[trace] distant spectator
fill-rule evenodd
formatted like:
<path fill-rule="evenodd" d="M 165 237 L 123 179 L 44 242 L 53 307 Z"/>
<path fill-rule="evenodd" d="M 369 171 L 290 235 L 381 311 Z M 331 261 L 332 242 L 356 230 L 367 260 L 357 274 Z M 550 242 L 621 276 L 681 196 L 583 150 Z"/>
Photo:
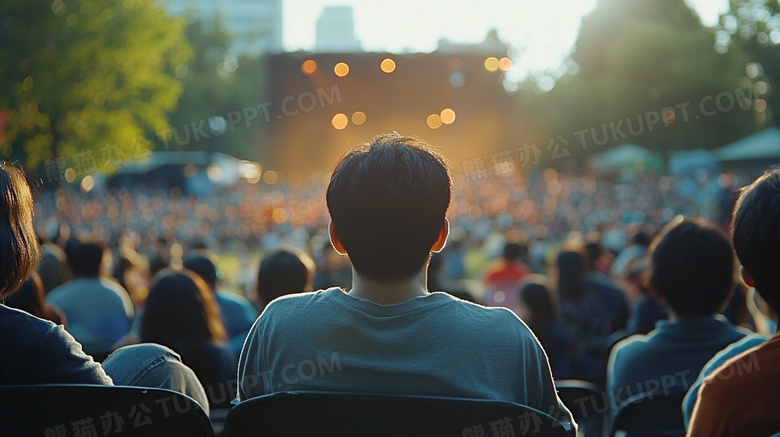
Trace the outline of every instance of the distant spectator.
<path fill-rule="evenodd" d="M 196 250 L 184 259 L 183 266 L 199 275 L 207 285 L 209 291 L 216 299 L 224 326 L 228 337 L 230 350 L 235 354 L 239 353 L 248 332 L 258 315 L 257 311 L 249 301 L 245 298 L 229 292 L 223 291 L 218 288 L 219 278 L 216 255 L 206 250 Z"/>
<path fill-rule="evenodd" d="M 557 377 L 557 370 L 560 360 L 566 353 L 568 346 L 567 339 L 559 318 L 557 308 L 546 284 L 547 280 L 543 275 L 533 274 L 526 277 L 521 284 L 519 289 L 522 305 L 525 309 L 522 313 L 522 318 L 536 335 L 547 355 L 553 372 L 553 376 Z"/>
<path fill-rule="evenodd" d="M 41 246 L 41 260 L 38 266 L 38 272 L 42 281 L 45 296 L 53 289 L 71 280 L 73 276 L 67 263 L 67 258 L 65 253 L 59 246 L 48 243 Z"/>
<path fill-rule="evenodd" d="M 57 307 L 64 312 L 68 322 L 68 330 L 83 346 L 85 351 L 100 360 L 113 350 L 113 344 L 128 334 L 134 313 L 132 302 L 126 291 L 115 282 L 104 277 L 104 260 L 107 250 L 103 241 L 87 241 L 71 240 L 67 245 L 65 250 L 70 268 L 74 276 L 73 280 L 52 290 L 46 298 L 46 302 Z"/>
<path fill-rule="evenodd" d="M 445 292 L 461 299 L 472 302 L 476 302 L 473 295 L 453 281 L 451 281 L 444 275 L 445 265 L 450 258 L 444 256 L 441 252 L 432 254 L 428 269 L 427 287 L 429 291 L 438 291 Z"/>
<path fill-rule="evenodd" d="M 611 274 L 617 278 L 622 278 L 627 276 L 629 272 L 629 264 L 634 260 L 644 258 L 647 254 L 648 248 L 651 242 L 652 237 L 647 232 L 640 230 L 634 234 L 631 241 L 631 245 L 621 251 L 616 257 L 612 266 Z"/>
<path fill-rule="evenodd" d="M 655 239 L 650 249 L 649 281 L 650 289 L 661 302 L 665 303 L 671 314 L 669 321 L 658 322 L 656 329 L 647 335 L 636 335 L 619 342 L 614 348 L 610 357 L 607 388 L 614 414 L 625 405 L 630 396 L 638 395 L 648 388 L 647 381 L 665 381 L 664 390 L 687 390 L 695 380 L 705 363 L 726 346 L 743 338 L 749 331 L 736 327 L 721 316 L 715 316 L 727 299 L 733 287 L 733 253 L 730 243 L 716 226 L 702 219 L 684 219 L 680 216 L 667 225 Z"/>
<path fill-rule="evenodd" d="M 780 368 L 776 364 L 780 358 L 780 335 L 774 334 L 770 339 L 753 348 L 733 357 L 703 380 L 688 428 L 688 435 L 694 437 L 746 436 L 773 435 L 780 429 L 780 417 L 776 411 L 780 390 Z M 772 169 L 742 190 L 734 210 L 732 237 L 737 256 L 742 265 L 741 274 L 746 285 L 755 288 L 771 309 L 772 316 L 776 318 L 780 310 L 780 170 Z"/>
<path fill-rule="evenodd" d="M 277 298 L 288 294 L 313 291 L 314 269 L 314 263 L 308 255 L 295 249 L 287 248 L 274 251 L 265 256 L 259 265 L 257 277 L 258 307 L 260 311 L 272 301 Z"/>
<path fill-rule="evenodd" d="M 580 252 L 573 251 L 564 251 L 557 255 L 556 285 L 562 323 L 569 343 L 568 352 L 562 360 L 557 377 L 582 379 L 602 385 L 605 381 L 608 352 L 608 336 L 624 328 L 628 317 L 628 309 L 625 297 L 620 289 L 605 282 L 589 278 L 584 269 L 584 259 Z"/>
<path fill-rule="evenodd" d="M 120 249 L 120 255 L 116 264 L 112 275 L 117 281 L 129 294 L 136 310 L 142 307 L 148 291 L 148 273 L 139 254 L 134 251 L 126 249 Z"/>
<path fill-rule="evenodd" d="M 211 405 L 217 408 L 228 406 L 230 399 L 227 383 L 235 378 L 234 356 L 223 344 L 227 339 L 213 294 L 209 291 L 203 280 L 194 273 L 186 270 L 182 271 L 163 270 L 154 277 L 145 305 L 144 315 L 140 328 L 140 340 L 145 343 L 157 343 L 171 348 L 180 355 L 184 364 L 191 367 L 205 388 Z"/>
<path fill-rule="evenodd" d="M 523 262 L 528 253 L 527 245 L 513 242 L 505 243 L 501 257 L 487 266 L 484 276 L 485 296 L 485 303 L 489 306 L 501 306 L 515 310 L 518 304 L 517 287 L 522 279 L 531 273 L 531 269 Z"/>

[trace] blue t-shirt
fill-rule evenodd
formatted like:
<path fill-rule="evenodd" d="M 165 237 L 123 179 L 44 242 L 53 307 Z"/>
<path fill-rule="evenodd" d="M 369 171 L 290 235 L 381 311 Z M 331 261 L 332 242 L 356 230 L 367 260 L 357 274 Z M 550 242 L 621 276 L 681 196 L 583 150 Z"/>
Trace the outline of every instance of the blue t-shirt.
<path fill-rule="evenodd" d="M 643 393 L 678 390 L 687 391 L 696 379 L 704 365 L 708 361 L 718 352 L 727 346 L 745 337 L 750 331 L 734 326 L 722 316 L 693 318 L 674 321 L 659 321 L 655 330 L 646 335 L 634 335 L 618 343 L 612 351 L 608 365 L 607 392 L 609 396 L 613 415 L 633 396 Z"/>
<path fill-rule="evenodd" d="M 337 287 L 322 291 L 284 296 L 270 303 L 250 331 L 239 360 L 239 400 L 279 391 L 321 390 L 460 397 L 508 401 L 531 406 L 564 422 L 573 422 L 571 414 L 558 398 L 545 353 L 529 329 L 514 313 L 504 308 L 488 308 L 458 299 L 446 293 L 436 292 L 390 305 L 383 305 L 349 295 Z"/>

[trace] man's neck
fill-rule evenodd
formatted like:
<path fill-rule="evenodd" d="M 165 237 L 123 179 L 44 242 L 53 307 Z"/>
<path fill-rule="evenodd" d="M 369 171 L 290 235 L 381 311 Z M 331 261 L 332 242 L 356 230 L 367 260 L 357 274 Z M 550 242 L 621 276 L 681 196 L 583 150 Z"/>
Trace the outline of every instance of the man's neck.
<path fill-rule="evenodd" d="M 383 305 L 398 304 L 415 297 L 425 296 L 429 294 L 426 287 L 427 268 L 422 269 L 420 273 L 408 279 L 395 282 L 380 282 L 365 278 L 358 275 L 353 268 L 353 274 L 352 289 L 348 292 L 351 296 L 371 301 Z"/>

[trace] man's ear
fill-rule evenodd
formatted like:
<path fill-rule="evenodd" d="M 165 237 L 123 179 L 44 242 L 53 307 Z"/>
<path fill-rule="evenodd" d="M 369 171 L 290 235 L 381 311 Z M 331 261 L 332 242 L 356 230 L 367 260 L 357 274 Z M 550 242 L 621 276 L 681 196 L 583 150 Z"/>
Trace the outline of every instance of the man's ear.
<path fill-rule="evenodd" d="M 448 219 L 445 217 L 443 225 L 438 238 L 430 250 L 435 253 L 439 253 L 445 247 L 446 243 L 449 233 L 450 228 Z"/>
<path fill-rule="evenodd" d="M 743 280 L 748 287 L 755 287 L 755 281 L 748 271 L 743 267 L 745 266 L 741 266 L 740 269 L 740 273 L 743 279 Z"/>
<path fill-rule="evenodd" d="M 335 232 L 335 228 L 332 219 L 329 223 L 329 227 L 328 229 L 329 233 L 329 237 L 331 244 L 335 251 L 341 255 L 347 256 L 347 252 Z"/>

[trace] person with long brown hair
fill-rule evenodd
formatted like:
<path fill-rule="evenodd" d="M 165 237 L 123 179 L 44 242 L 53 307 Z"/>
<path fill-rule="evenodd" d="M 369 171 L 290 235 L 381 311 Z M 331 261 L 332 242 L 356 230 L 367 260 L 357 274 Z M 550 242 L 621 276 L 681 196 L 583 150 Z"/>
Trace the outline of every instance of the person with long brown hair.
<path fill-rule="evenodd" d="M 192 368 L 207 391 L 211 406 L 228 406 L 232 396 L 228 396 L 227 384 L 235 378 L 235 359 L 225 346 L 227 338 L 216 301 L 213 295 L 199 276 L 188 270 L 175 271 L 166 269 L 158 273 L 153 280 L 145 304 L 145 308 L 139 334 L 141 341 L 145 343 L 157 343 L 169 347 L 181 355 L 183 362 Z"/>
<path fill-rule="evenodd" d="M 0 304 L 0 385 L 16 384 L 71 383 L 85 383 L 109 385 L 113 382 L 100 365 L 82 351 L 82 347 L 62 326 L 36 317 L 26 312 Z M 40 256 L 39 246 L 33 227 L 33 198 L 24 173 L 12 165 L 0 162 L 0 301 L 19 289 L 36 267 Z"/>

